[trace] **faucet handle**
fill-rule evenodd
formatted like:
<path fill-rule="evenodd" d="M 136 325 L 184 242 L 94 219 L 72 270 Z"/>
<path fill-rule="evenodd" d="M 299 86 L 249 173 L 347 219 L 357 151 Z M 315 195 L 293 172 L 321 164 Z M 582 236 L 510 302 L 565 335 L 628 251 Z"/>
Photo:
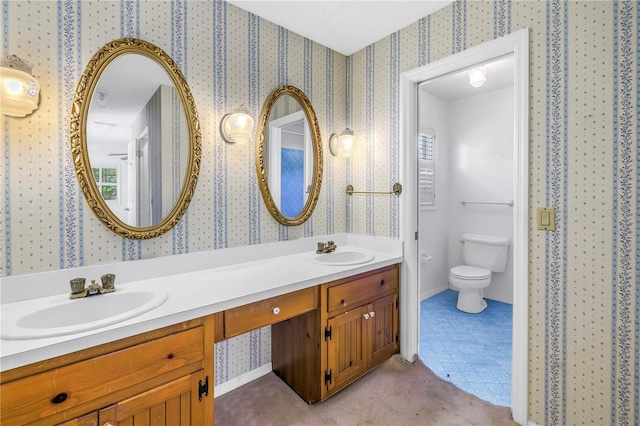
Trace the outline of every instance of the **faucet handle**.
<path fill-rule="evenodd" d="M 104 291 L 115 291 L 115 274 L 109 273 L 101 276 L 102 287 Z"/>
<path fill-rule="evenodd" d="M 84 278 L 75 278 L 71 280 L 70 279 L 70 283 L 72 294 L 78 294 L 83 292 L 85 288 L 85 283 L 86 279 Z"/>
<path fill-rule="evenodd" d="M 327 245 L 330 246 L 334 245 L 334 241 L 328 241 Z"/>
<path fill-rule="evenodd" d="M 322 242 L 318 242 L 317 245 L 317 249 L 319 250 L 323 250 L 325 248 L 325 244 Z"/>

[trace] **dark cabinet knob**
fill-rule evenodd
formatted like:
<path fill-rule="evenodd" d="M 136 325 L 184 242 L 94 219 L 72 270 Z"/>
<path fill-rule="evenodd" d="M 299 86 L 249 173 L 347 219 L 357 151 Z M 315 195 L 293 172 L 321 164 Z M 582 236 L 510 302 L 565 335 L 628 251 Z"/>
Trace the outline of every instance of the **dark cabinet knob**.
<path fill-rule="evenodd" d="M 68 394 L 63 392 L 53 397 L 51 401 L 54 404 L 60 404 L 66 401 L 68 397 Z"/>

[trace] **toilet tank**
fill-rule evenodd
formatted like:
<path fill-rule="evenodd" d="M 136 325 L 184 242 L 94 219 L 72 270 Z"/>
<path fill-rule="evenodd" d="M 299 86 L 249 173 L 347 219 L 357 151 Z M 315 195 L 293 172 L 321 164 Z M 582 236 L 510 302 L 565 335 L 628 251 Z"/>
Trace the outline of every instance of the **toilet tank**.
<path fill-rule="evenodd" d="M 510 243 L 508 238 L 480 234 L 466 233 L 461 236 L 464 242 L 463 247 L 463 258 L 465 265 L 491 270 L 493 272 L 504 272 L 507 263 L 508 251 Z"/>

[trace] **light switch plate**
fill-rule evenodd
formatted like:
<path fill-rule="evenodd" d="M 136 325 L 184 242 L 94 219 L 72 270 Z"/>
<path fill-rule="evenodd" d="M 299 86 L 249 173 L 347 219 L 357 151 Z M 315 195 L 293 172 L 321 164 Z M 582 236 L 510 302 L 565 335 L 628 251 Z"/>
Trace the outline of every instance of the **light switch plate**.
<path fill-rule="evenodd" d="M 537 207 L 537 216 L 538 230 L 555 231 L 556 226 L 555 221 L 555 208 L 551 207 Z"/>

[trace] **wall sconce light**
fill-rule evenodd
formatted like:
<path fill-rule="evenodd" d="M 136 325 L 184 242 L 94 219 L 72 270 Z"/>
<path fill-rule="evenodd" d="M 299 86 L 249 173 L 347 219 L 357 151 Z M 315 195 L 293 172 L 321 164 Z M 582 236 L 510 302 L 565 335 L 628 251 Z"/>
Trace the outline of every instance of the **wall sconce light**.
<path fill-rule="evenodd" d="M 332 134 L 329 140 L 329 150 L 333 156 L 351 156 L 355 147 L 355 141 L 354 132 L 347 127 L 340 135 Z"/>
<path fill-rule="evenodd" d="M 229 143 L 236 143 L 243 144 L 248 143 L 251 139 L 254 122 L 253 118 L 247 113 L 243 111 L 238 111 L 233 113 L 227 114 L 222 118 L 220 125 L 220 129 L 223 139 Z"/>
<path fill-rule="evenodd" d="M 471 69 L 468 73 L 469 77 L 469 84 L 476 88 L 481 87 L 486 81 L 486 68 L 482 66 Z"/>
<path fill-rule="evenodd" d="M 31 75 L 32 67 L 21 59 L 14 55 L 3 56 L 0 62 L 0 112 L 4 115 L 16 117 L 23 117 L 32 113 L 38 106 L 40 86 L 37 80 Z"/>

